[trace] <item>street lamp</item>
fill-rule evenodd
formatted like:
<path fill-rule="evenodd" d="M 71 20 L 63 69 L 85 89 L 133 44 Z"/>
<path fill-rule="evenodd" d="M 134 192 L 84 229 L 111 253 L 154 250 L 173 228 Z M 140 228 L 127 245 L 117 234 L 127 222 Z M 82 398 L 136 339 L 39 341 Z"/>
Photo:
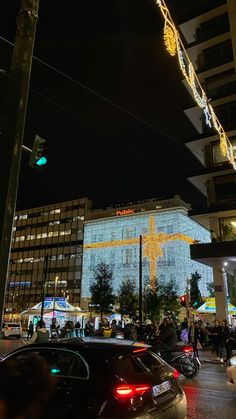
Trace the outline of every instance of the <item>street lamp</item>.
<path fill-rule="evenodd" d="M 55 279 L 54 283 L 54 287 L 53 302 L 53 320 L 55 316 L 54 317 L 55 309 L 55 298 L 57 287 L 57 282 L 59 278 L 59 276 L 56 276 Z"/>

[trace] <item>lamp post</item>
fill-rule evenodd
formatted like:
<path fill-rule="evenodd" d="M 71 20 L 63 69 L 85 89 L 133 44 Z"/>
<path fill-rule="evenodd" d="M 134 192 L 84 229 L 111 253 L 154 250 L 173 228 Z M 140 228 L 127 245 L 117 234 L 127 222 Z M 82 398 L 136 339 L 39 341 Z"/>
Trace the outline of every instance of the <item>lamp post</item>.
<path fill-rule="evenodd" d="M 57 282 L 59 278 L 58 276 L 55 277 L 54 286 L 53 301 L 53 320 L 55 316 L 55 298 L 57 287 Z"/>
<path fill-rule="evenodd" d="M 41 314 L 41 321 L 43 321 L 44 311 L 44 305 L 45 295 L 45 291 L 47 278 L 48 262 L 49 256 L 47 253 L 44 260 L 44 277 L 42 289 L 42 297 Z"/>
<path fill-rule="evenodd" d="M 142 324 L 142 307 L 143 303 L 142 282 L 142 235 L 140 235 L 139 238 L 139 321 L 140 327 Z"/>

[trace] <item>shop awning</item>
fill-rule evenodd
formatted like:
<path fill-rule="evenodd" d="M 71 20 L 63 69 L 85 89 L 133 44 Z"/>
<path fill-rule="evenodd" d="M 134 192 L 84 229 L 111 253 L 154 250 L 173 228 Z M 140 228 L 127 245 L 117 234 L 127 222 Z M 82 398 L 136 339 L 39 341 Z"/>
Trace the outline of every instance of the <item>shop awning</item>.
<path fill-rule="evenodd" d="M 215 298 L 207 298 L 205 303 L 201 305 L 198 309 L 194 310 L 195 313 L 210 314 L 215 314 L 216 312 L 215 302 Z M 236 314 L 236 307 L 234 307 L 229 301 L 228 304 L 228 310 L 229 314 Z"/>

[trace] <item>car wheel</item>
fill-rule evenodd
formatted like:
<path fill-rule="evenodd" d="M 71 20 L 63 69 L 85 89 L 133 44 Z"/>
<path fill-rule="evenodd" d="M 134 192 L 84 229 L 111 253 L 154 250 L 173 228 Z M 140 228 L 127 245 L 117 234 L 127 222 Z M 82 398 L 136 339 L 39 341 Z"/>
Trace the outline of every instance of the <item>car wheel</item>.
<path fill-rule="evenodd" d="M 17 335 L 19 336 L 16 336 L 18 340 L 19 339 L 21 338 L 21 335 Z"/>
<path fill-rule="evenodd" d="M 5 337 L 5 333 L 3 332 L 1 332 L 1 338 L 4 339 Z"/>

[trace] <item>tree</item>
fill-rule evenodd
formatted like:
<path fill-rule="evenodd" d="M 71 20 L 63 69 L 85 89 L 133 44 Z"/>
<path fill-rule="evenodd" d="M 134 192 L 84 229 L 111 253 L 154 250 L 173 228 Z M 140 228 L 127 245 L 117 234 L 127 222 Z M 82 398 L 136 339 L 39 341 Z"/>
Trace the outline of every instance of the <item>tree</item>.
<path fill-rule="evenodd" d="M 234 276 L 228 272 L 226 272 L 227 278 L 228 293 L 229 299 L 231 304 L 235 306 L 236 302 L 235 285 Z"/>
<path fill-rule="evenodd" d="M 131 317 L 135 315 L 137 310 L 138 310 L 138 297 L 135 284 L 129 279 L 125 280 L 123 280 L 119 288 L 118 293 L 117 301 L 119 304 L 119 312 L 120 312 L 122 316 L 127 314 L 130 318 Z"/>
<path fill-rule="evenodd" d="M 207 283 L 207 289 L 209 297 L 215 297 L 214 285 L 214 281 Z"/>
<path fill-rule="evenodd" d="M 173 318 L 177 317 L 181 309 L 181 308 L 178 296 L 178 288 L 175 280 L 171 279 L 170 281 L 164 284 L 161 284 L 159 290 L 161 301 L 161 306 L 164 313 L 165 314 L 169 315 Z"/>
<path fill-rule="evenodd" d="M 202 304 L 202 299 L 198 284 L 202 277 L 197 271 L 194 271 L 196 272 L 191 274 L 190 283 L 190 306 L 197 308 Z"/>
<path fill-rule="evenodd" d="M 99 309 L 102 323 L 102 318 L 104 313 L 108 313 L 112 311 L 111 307 L 114 303 L 115 299 L 113 292 L 113 270 L 109 266 L 109 265 L 103 262 L 99 262 L 94 269 L 94 281 L 90 284 L 91 299 L 91 303 L 99 305 Z"/>

